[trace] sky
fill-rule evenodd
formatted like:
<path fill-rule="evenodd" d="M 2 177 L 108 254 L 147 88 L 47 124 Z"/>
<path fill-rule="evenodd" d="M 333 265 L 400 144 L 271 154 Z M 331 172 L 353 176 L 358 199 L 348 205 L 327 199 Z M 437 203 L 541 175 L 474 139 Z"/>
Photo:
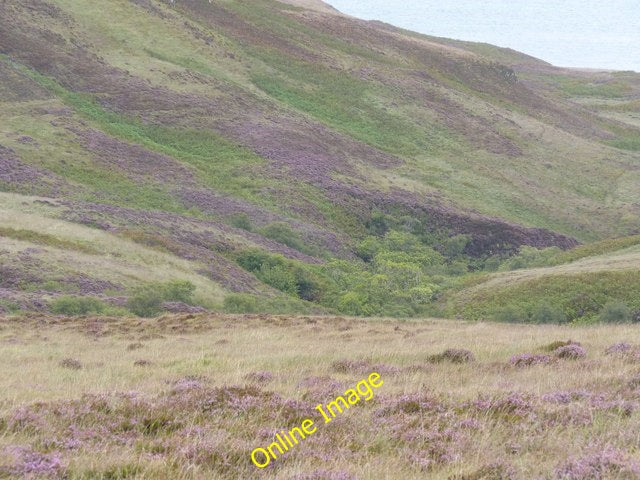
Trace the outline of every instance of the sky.
<path fill-rule="evenodd" d="M 586 68 L 640 71 L 640 0 L 565 0 L 559 1 L 537 0 L 325 0 L 343 13 L 369 20 L 374 19 L 429 35 L 488 43 L 517 50 L 534 56 L 558 66 Z"/>

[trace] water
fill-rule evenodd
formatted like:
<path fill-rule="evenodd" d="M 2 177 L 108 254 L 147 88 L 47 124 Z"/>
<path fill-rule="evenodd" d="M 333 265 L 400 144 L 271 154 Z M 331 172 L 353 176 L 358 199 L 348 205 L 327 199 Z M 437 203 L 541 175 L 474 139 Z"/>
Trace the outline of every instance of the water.
<path fill-rule="evenodd" d="M 325 0 L 343 13 L 365 19 L 375 19 L 418 32 L 436 36 L 489 43 L 518 50 L 559 66 L 602 69 L 633 70 L 640 72 L 640 0 L 564 0 L 560 1 L 538 0 Z"/>

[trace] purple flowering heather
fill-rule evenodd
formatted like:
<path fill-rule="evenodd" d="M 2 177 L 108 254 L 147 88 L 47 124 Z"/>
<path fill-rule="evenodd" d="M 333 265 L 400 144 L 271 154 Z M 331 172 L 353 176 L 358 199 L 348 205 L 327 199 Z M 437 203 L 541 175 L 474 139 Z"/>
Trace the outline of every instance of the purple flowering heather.
<path fill-rule="evenodd" d="M 344 471 L 335 471 L 327 470 L 321 469 L 323 470 L 315 470 L 310 473 L 303 473 L 292 476 L 289 480 L 357 480 L 357 478 L 348 472 Z"/>
<path fill-rule="evenodd" d="M 615 355 L 624 354 L 630 351 L 632 347 L 629 343 L 624 342 L 620 342 L 611 345 L 604 351 L 608 355 Z"/>
<path fill-rule="evenodd" d="M 13 475 L 19 477 L 45 476 L 47 477 L 60 475 L 64 469 L 59 452 L 54 452 L 46 454 L 34 450 L 28 446 L 10 446 L 4 449 L 4 452 L 8 454 L 14 458 L 14 465 L 7 467 L 0 467 L 0 474 Z"/>
<path fill-rule="evenodd" d="M 512 366 L 519 367 L 525 367 L 535 365 L 543 364 L 547 364 L 551 362 L 551 356 L 544 354 L 536 354 L 525 353 L 512 356 L 509 362 Z"/>
<path fill-rule="evenodd" d="M 553 353 L 556 357 L 562 359 L 572 359 L 572 360 L 584 358 L 586 357 L 586 350 L 578 344 L 571 344 L 557 348 Z"/>
<path fill-rule="evenodd" d="M 640 479 L 640 464 L 632 459 L 624 452 L 611 447 L 605 447 L 605 448 L 577 458 L 571 459 L 556 469 L 554 478 L 558 480 L 605 480 L 611 478 Z"/>
<path fill-rule="evenodd" d="M 558 391 L 547 393 L 542 396 L 542 400 L 549 403 L 568 404 L 574 401 L 582 400 L 590 397 L 593 395 L 589 392 L 584 390 L 577 390 L 575 391 Z"/>

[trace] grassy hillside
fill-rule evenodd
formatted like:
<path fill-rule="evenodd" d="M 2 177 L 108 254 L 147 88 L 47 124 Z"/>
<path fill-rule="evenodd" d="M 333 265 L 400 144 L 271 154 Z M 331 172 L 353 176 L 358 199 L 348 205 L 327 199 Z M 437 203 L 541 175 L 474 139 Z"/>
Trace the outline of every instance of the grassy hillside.
<path fill-rule="evenodd" d="M 615 306 L 627 313 L 622 317 L 628 320 L 640 321 L 640 238 L 636 236 L 626 239 L 632 246 L 609 253 L 590 255 L 585 247 L 543 259 L 543 263 L 557 263 L 572 254 L 578 256 L 581 250 L 586 257 L 558 265 L 534 268 L 522 268 L 471 278 L 457 290 L 450 291 L 445 302 L 449 313 L 460 315 L 470 319 L 492 319 L 517 322 L 535 321 L 537 315 L 541 322 L 557 322 L 592 322 L 603 318 L 603 312 Z"/>
<path fill-rule="evenodd" d="M 413 322 L 362 320 L 334 317 L 208 316 L 181 315 L 139 321 L 94 317 L 79 320 L 33 317 L 1 323 L 3 391 L 12 393 L 0 406 L 0 472 L 12 479 L 38 474 L 71 479 L 247 479 L 444 479 L 638 479 L 638 398 L 637 351 L 640 340 L 637 328 L 628 326 L 587 327 L 521 326 L 422 320 Z M 275 433 L 298 426 L 306 417 L 314 420 L 318 430 L 261 471 L 251 463 L 251 451 L 273 442 Z M 383 382 L 369 401 L 362 400 L 326 425 L 314 407 L 329 402 L 376 371 Z M 570 338 L 583 346 L 558 347 Z"/>
<path fill-rule="evenodd" d="M 360 315 L 413 315 L 437 312 L 445 292 L 456 291 L 526 247 L 568 249 L 576 245 L 636 234 L 640 220 L 640 75 L 628 72 L 587 72 L 559 69 L 516 52 L 491 46 L 430 37 L 344 16 L 318 1 L 113 1 L 29 0 L 1 3 L 0 48 L 0 215 L 9 222 L 0 231 L 0 308 L 4 311 L 49 310 L 58 297 L 93 297 L 122 314 L 130 297 L 163 284 L 187 280 L 196 290 L 178 301 L 170 295 L 153 301 L 185 309 L 200 307 L 229 311 L 332 312 Z M 93 282 L 90 289 L 68 279 L 81 274 Z"/>

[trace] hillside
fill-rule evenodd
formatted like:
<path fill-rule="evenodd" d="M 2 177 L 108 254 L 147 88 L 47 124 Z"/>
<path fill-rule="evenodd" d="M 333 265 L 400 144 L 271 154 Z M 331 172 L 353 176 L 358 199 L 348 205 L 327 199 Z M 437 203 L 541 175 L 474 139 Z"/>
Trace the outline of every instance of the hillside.
<path fill-rule="evenodd" d="M 202 308 L 235 312 L 258 311 L 402 316 L 447 312 L 458 316 L 464 308 L 451 306 L 469 283 L 485 281 L 525 247 L 570 249 L 579 245 L 637 234 L 640 223 L 640 74 L 629 72 L 594 72 L 560 69 L 509 49 L 418 35 L 378 22 L 350 18 L 315 0 L 195 1 L 129 0 L 8 0 L 0 3 L 0 40 L 0 312 L 36 311 L 158 314 L 158 308 L 192 312 Z M 635 289 L 619 295 L 599 289 L 597 304 L 618 298 L 631 304 Z M 601 276 L 621 268 L 605 259 L 589 275 Z M 584 262 L 576 267 L 584 275 L 593 264 Z"/>

